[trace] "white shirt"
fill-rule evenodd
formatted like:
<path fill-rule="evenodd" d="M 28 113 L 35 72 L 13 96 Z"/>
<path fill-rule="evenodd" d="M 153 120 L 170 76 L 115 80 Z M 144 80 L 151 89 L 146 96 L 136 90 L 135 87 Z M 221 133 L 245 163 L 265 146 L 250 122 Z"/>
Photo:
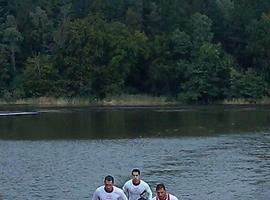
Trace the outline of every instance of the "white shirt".
<path fill-rule="evenodd" d="M 167 192 L 167 196 L 166 200 L 177 200 L 179 199 L 175 196 L 171 194 L 168 194 Z M 159 200 L 157 196 L 152 199 L 153 200 Z"/>
<path fill-rule="evenodd" d="M 105 189 L 104 185 L 99 187 L 98 187 L 94 193 L 93 196 L 92 200 L 127 200 L 127 198 L 124 193 L 120 188 L 113 186 L 113 191 L 111 192 L 106 192 Z"/>
<path fill-rule="evenodd" d="M 128 198 L 128 200 L 137 200 L 141 197 L 140 195 L 145 191 L 146 191 L 145 198 L 146 196 L 147 200 L 152 200 L 152 192 L 148 184 L 142 180 L 140 180 L 140 184 L 138 185 L 134 185 L 132 181 L 133 180 L 130 180 L 126 182 L 123 187 L 123 191 L 124 191 Z M 145 196 L 143 195 L 142 195 L 143 197 Z"/>

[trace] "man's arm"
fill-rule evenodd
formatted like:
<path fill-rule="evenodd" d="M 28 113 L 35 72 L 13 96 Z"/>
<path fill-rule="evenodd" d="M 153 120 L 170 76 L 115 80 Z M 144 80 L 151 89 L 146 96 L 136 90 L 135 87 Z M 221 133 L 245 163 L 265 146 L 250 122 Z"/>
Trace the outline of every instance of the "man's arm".
<path fill-rule="evenodd" d="M 128 191 L 128 186 L 127 188 L 128 182 L 126 182 L 123 187 L 122 189 L 124 193 L 126 196 L 127 198 L 129 196 Z"/>
<path fill-rule="evenodd" d="M 122 200 L 128 200 L 126 195 L 125 194 L 123 190 L 119 189 L 120 191 L 120 195 Z"/>
<path fill-rule="evenodd" d="M 148 194 L 148 200 L 152 200 L 152 193 L 151 189 L 147 183 L 146 191 Z"/>
<path fill-rule="evenodd" d="M 171 200 L 178 200 L 178 198 L 176 196 L 172 195 L 170 196 L 172 197 Z"/>
<path fill-rule="evenodd" d="M 93 195 L 92 200 L 99 200 L 99 196 L 98 195 L 97 190 L 96 190 Z"/>

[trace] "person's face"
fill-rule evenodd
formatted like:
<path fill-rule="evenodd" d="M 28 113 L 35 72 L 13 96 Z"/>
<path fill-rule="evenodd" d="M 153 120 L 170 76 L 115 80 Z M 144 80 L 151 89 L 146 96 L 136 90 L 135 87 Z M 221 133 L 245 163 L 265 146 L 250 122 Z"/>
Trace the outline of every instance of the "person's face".
<path fill-rule="evenodd" d="M 104 180 L 106 181 L 104 181 L 105 189 L 108 193 L 109 192 L 113 190 L 113 182 L 111 181 Z"/>
<path fill-rule="evenodd" d="M 158 190 L 157 189 L 156 193 L 159 200 L 165 200 L 166 198 L 166 190 L 165 190 L 162 188 Z"/>
<path fill-rule="evenodd" d="M 132 178 L 135 183 L 139 182 L 140 180 L 140 176 L 138 172 L 133 172 L 132 174 Z"/>

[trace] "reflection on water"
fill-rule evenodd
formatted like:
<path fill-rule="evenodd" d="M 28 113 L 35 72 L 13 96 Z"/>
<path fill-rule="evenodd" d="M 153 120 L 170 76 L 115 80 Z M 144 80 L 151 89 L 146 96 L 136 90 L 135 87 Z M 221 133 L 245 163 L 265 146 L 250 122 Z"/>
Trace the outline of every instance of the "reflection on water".
<path fill-rule="evenodd" d="M 38 115 L 12 116 L 0 116 L 0 139 L 17 140 L 62 139 L 104 139 L 127 138 L 150 137 L 168 137 L 191 136 L 203 136 L 210 135 L 247 132 L 266 131 L 270 130 L 269 118 L 270 120 L 270 108 L 267 106 L 255 106 L 251 107 L 239 106 L 220 106 L 190 107 L 184 106 L 182 107 L 154 107 L 144 108 L 140 107 L 130 108 L 125 107 L 115 108 L 111 107 L 101 108 L 86 107 L 82 108 L 43 109 L 39 108 L 31 108 L 30 111 L 38 112 Z M 12 112 L 18 112 L 18 109 L 25 111 L 25 108 L 19 106 L 16 111 L 14 107 Z M 5 111 L 11 109 L 7 107 Z"/>
<path fill-rule="evenodd" d="M 121 186 L 129 178 L 130 170 L 134 167 L 142 168 L 142 178 L 148 182 L 153 190 L 157 183 L 162 182 L 166 184 L 170 192 L 182 199 L 198 200 L 205 199 L 215 199 L 226 200 L 230 199 L 241 200 L 267 200 L 270 195 L 270 132 L 258 133 L 237 135 L 233 134 L 208 137 L 188 137 L 165 139 L 138 139 L 106 140 L 79 140 L 57 141 L 0 141 L 0 164 L 1 168 L 0 193 L 4 199 L 65 199 L 69 200 L 90 199 L 95 188 L 102 184 L 103 177 L 108 174 L 115 176 L 117 185 Z"/>

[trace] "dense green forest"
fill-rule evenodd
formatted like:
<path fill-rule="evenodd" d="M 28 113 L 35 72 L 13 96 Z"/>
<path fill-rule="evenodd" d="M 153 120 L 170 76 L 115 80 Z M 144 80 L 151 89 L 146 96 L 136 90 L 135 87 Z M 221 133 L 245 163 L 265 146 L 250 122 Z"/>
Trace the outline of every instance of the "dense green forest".
<path fill-rule="evenodd" d="M 109 96 L 123 94 L 147 94 L 155 96 L 166 96 L 180 101 L 209 103 L 231 98 L 257 99 L 270 95 L 270 1 L 260 0 L 87 0 L 0 0 L 0 99 L 12 99 L 47 96 L 52 97 L 86 97 L 90 99 L 96 98 L 101 99 Z"/>

